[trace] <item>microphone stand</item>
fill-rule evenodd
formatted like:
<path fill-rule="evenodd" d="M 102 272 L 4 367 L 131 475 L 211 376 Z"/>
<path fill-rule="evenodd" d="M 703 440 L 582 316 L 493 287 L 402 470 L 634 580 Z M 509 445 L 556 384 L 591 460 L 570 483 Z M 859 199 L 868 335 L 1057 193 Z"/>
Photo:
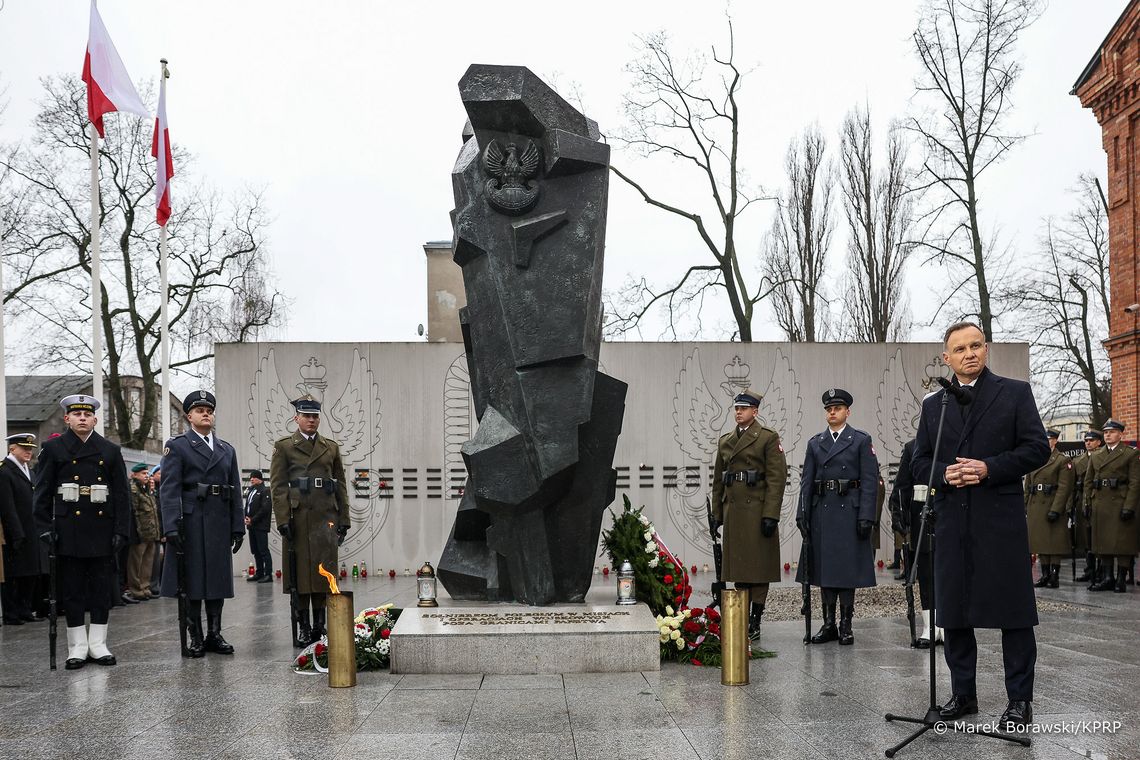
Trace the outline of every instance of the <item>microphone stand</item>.
<path fill-rule="evenodd" d="M 950 396 L 950 391 L 944 391 L 942 399 L 932 458 L 932 464 L 927 483 L 927 497 L 921 515 L 920 530 L 906 584 L 907 588 L 912 588 L 916 578 L 918 565 L 923 548 L 923 539 L 929 541 L 929 560 L 931 567 L 931 638 L 929 650 L 929 707 L 924 717 L 911 717 L 887 713 L 884 720 L 919 724 L 919 728 L 901 742 L 885 751 L 886 757 L 893 758 L 897 752 L 936 726 L 959 731 L 958 721 L 947 722 L 939 715 L 942 706 L 938 704 L 937 697 L 935 629 L 936 624 L 935 577 L 934 508 L 934 463 L 939 454 L 946 412 Z M 970 733 L 1030 746 L 1030 738 L 991 732 L 972 727 Z"/>

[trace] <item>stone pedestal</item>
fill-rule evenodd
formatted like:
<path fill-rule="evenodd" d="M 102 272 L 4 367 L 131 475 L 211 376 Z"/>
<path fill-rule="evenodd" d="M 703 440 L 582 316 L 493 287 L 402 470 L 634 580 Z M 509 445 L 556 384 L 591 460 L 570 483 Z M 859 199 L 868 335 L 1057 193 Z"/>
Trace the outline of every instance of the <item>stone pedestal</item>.
<path fill-rule="evenodd" d="M 391 634 L 391 672 L 396 673 L 458 674 L 475 673 L 498 674 L 534 674 L 600 672 L 628 672 L 658 670 L 660 665 L 658 629 L 646 604 L 627 606 L 605 605 L 576 605 L 540 607 L 501 605 L 404 609 Z"/>

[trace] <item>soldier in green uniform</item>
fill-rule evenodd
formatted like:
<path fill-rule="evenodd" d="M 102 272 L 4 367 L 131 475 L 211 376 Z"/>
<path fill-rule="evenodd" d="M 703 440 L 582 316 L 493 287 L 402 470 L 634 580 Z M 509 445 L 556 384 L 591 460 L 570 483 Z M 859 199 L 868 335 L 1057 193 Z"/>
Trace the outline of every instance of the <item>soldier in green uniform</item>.
<path fill-rule="evenodd" d="M 1070 520 L 1073 537 L 1074 551 L 1085 556 L 1085 567 L 1082 575 L 1073 579 L 1077 582 L 1089 582 L 1095 574 L 1095 558 L 1091 551 L 1091 530 L 1086 515 L 1087 507 L 1084 490 L 1084 482 L 1090 458 L 1101 449 L 1104 443 L 1104 437 L 1100 431 L 1090 430 L 1083 434 L 1085 453 L 1074 458 L 1073 469 L 1075 477 L 1074 502 Z"/>
<path fill-rule="evenodd" d="M 1051 451 L 1050 457 L 1045 465 L 1025 476 L 1024 491 L 1028 527 L 1030 551 L 1038 555 L 1041 568 L 1041 576 L 1035 587 L 1059 588 L 1060 563 L 1070 552 L 1071 546 L 1068 525 L 1068 516 L 1072 505 L 1071 498 L 1075 483 L 1071 460 L 1056 448 L 1060 435 L 1058 431 L 1049 428 L 1046 433 Z"/>
<path fill-rule="evenodd" d="M 1125 425 L 1111 418 L 1102 425 L 1106 446 L 1103 452 L 1090 459 L 1085 480 L 1085 491 L 1092 531 L 1092 551 L 1102 565 L 1103 578 L 1089 586 L 1090 591 L 1114 590 L 1119 593 L 1125 593 L 1127 571 L 1133 556 L 1137 553 L 1138 537 L 1136 512 L 1140 496 L 1140 452 L 1121 442 Z M 1114 559 L 1118 567 L 1114 576 Z"/>
<path fill-rule="evenodd" d="M 283 553 L 286 557 L 291 543 L 296 553 L 297 587 L 301 602 L 299 634 L 294 646 L 304 646 L 319 639 L 325 633 L 325 597 L 329 589 L 328 581 L 319 574 L 318 565 L 335 574 L 338 566 L 338 550 L 350 527 L 350 521 L 345 472 L 337 443 L 319 434 L 321 404 L 308 395 L 293 402 L 297 432 L 276 442 L 271 462 L 270 485 L 275 519 L 285 543 Z M 285 562 L 283 591 L 289 593 L 293 581 L 289 562 Z M 310 606 L 312 610 L 312 625 L 308 622 Z"/>
<path fill-rule="evenodd" d="M 750 588 L 749 636 L 755 638 L 758 634 L 770 584 L 780 579 L 780 541 L 778 528 L 787 473 L 786 461 L 778 433 L 755 420 L 761 396 L 753 390 L 747 390 L 734 398 L 736 428 L 719 439 L 713 477 L 712 511 L 714 519 L 724 528 L 722 580 L 734 582 L 735 588 Z"/>
<path fill-rule="evenodd" d="M 131 468 L 130 483 L 130 498 L 135 526 L 136 541 L 132 543 L 129 550 L 127 571 L 128 587 L 127 593 L 133 600 L 144 601 L 157 596 L 150 591 L 150 583 L 154 561 L 161 534 L 158 521 L 158 512 L 154 492 L 146 463 L 139 462 Z"/>

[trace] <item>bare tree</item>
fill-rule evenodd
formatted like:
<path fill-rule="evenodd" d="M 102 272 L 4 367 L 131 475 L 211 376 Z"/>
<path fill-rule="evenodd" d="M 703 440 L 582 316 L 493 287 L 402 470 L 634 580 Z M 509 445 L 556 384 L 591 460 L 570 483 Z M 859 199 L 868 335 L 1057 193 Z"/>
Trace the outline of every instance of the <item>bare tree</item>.
<path fill-rule="evenodd" d="M 904 280 L 904 266 L 914 247 L 915 197 L 910 188 L 914 178 L 907 165 L 907 146 L 901 130 L 895 124 L 889 129 L 884 166 L 878 170 L 875 165 L 870 110 L 857 108 L 847 114 L 841 129 L 840 160 L 840 185 L 849 233 L 847 291 L 845 310 L 846 337 L 863 343 L 904 340 L 911 324 Z"/>
<path fill-rule="evenodd" d="M 822 284 L 828 252 L 834 227 L 832 195 L 835 184 L 835 171 L 826 159 L 826 141 L 818 126 L 811 126 L 790 143 L 785 160 L 787 186 L 778 199 L 778 209 L 765 246 L 763 266 L 767 279 L 775 283 L 772 302 L 776 319 L 788 340 L 812 342 L 827 337 L 828 307 Z"/>
<path fill-rule="evenodd" d="M 648 204 L 691 222 L 701 249 L 684 273 L 666 285 L 643 278 L 628 281 L 617 293 L 607 296 L 607 334 L 614 335 L 636 329 L 644 317 L 656 307 L 664 308 L 674 338 L 679 319 L 693 311 L 698 319 L 707 293 L 724 294 L 741 341 L 751 341 L 755 306 L 769 294 L 772 284 L 754 276 L 742 263 L 736 240 L 741 217 L 754 202 L 765 198 L 759 191 L 750 190 L 740 164 L 741 114 L 737 99 L 745 75 L 736 65 L 732 21 L 728 18 L 728 49 L 711 48 L 712 72 L 704 56 L 677 59 L 664 32 L 640 38 L 640 56 L 626 68 L 635 81 L 624 101 L 628 127 L 614 139 L 648 157 L 662 156 L 680 161 L 706 187 L 714 218 L 709 222 L 697 208 L 684 208 L 647 189 L 615 165 L 613 173 L 634 189 Z"/>
<path fill-rule="evenodd" d="M 1088 413 L 1091 425 L 1099 426 L 1111 413 L 1111 375 L 1109 359 L 1102 342 L 1107 338 L 1110 312 L 1108 219 L 1106 208 L 1095 176 L 1086 174 L 1080 177 L 1074 192 L 1076 207 L 1061 221 L 1046 219 L 1037 265 L 1033 267 L 1034 274 L 1024 285 L 1020 324 L 1022 333 L 1032 344 L 1033 374 L 1036 382 L 1047 384 L 1048 393 L 1042 394 L 1050 411 L 1079 409 Z"/>
<path fill-rule="evenodd" d="M 87 119 L 84 84 L 74 76 L 44 79 L 44 94 L 31 142 L 6 155 L 0 169 L 10 172 L 22 204 L 21 221 L 3 243 L 5 262 L 12 265 L 21 281 L 4 296 L 35 330 L 27 330 L 36 367 L 90 372 L 90 252 Z M 159 412 L 160 312 L 158 230 L 154 214 L 155 163 L 150 154 L 153 123 L 123 115 L 107 122 L 107 136 L 101 145 L 100 225 L 103 242 L 100 317 L 106 342 L 107 391 L 116 421 L 116 437 L 126 446 L 140 448 L 152 432 Z M 168 224 L 170 259 L 168 289 L 173 368 L 194 376 L 205 370 L 216 340 L 241 340 L 256 337 L 257 329 L 280 322 L 284 297 L 266 286 L 265 208 L 256 192 L 228 200 L 205 185 L 191 183 L 191 155 L 176 147 L 174 159 L 178 174 L 173 215 Z M 143 380 L 141 408 L 130 398 L 121 376 L 137 373 Z"/>
<path fill-rule="evenodd" d="M 987 339 L 993 338 L 995 316 L 1000 305 L 991 268 L 998 263 L 999 253 L 991 243 L 987 246 L 982 229 L 978 180 L 987 169 L 1004 158 L 1008 151 L 1026 138 L 1006 130 L 1007 117 L 1012 106 L 1011 92 L 1022 71 L 1015 57 L 1019 36 L 1040 14 L 1040 0 L 926 0 L 913 39 L 922 69 L 915 86 L 919 95 L 932 104 L 932 113 L 911 118 L 908 125 L 925 144 L 924 185 L 941 191 L 927 218 L 930 234 L 921 238 L 930 253 L 928 260 L 947 265 L 953 276 L 946 302 L 959 302 L 964 297 L 969 305 L 958 315 L 975 314 Z"/>

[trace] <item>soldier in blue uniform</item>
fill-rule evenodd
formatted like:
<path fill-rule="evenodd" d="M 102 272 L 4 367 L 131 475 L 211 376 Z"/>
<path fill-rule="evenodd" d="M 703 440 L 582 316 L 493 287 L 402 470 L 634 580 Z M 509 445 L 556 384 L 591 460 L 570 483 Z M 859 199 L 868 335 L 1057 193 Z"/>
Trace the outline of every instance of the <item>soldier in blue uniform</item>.
<path fill-rule="evenodd" d="M 234 448 L 214 434 L 215 396 L 206 390 L 193 391 L 184 399 L 183 408 L 191 427 L 184 434 L 168 440 L 163 453 L 160 504 L 162 528 L 168 549 L 163 563 L 162 596 L 177 597 L 179 584 L 177 548 L 180 542 L 178 524 L 180 517 L 184 522 L 185 588 L 189 602 L 187 647 L 189 658 L 202 657 L 207 651 L 225 655 L 232 655 L 235 649 L 221 636 L 223 600 L 234 597 L 232 555 L 241 548 L 245 531 L 240 476 Z M 203 599 L 206 607 L 207 633 L 203 641 L 201 623 L 201 611 Z"/>
<path fill-rule="evenodd" d="M 801 534 L 812 541 L 811 584 L 821 588 L 824 624 L 810 642 L 818 644 L 837 640 L 842 645 L 853 644 L 854 588 L 875 586 L 871 536 L 876 514 L 878 487 L 878 466 L 870 435 L 846 424 L 854 397 L 845 390 L 833 388 L 822 394 L 829 429 L 809 439 L 802 473 L 800 498 L 796 521 Z M 836 626 L 836 602 L 840 606 L 840 623 Z M 804 567 L 797 570 L 797 582 L 802 582 Z"/>
<path fill-rule="evenodd" d="M 61 400 L 67 432 L 44 442 L 35 472 L 34 502 L 37 528 L 41 535 L 56 542 L 58 589 L 67 620 L 68 655 L 64 666 L 70 670 L 82 668 L 89 660 L 101 665 L 116 665 L 116 659 L 106 647 L 112 584 L 112 558 L 126 544 L 130 517 L 129 488 L 121 448 L 94 431 L 100 401 L 88 395 L 72 395 Z M 91 625 L 85 624 L 89 612 Z"/>

